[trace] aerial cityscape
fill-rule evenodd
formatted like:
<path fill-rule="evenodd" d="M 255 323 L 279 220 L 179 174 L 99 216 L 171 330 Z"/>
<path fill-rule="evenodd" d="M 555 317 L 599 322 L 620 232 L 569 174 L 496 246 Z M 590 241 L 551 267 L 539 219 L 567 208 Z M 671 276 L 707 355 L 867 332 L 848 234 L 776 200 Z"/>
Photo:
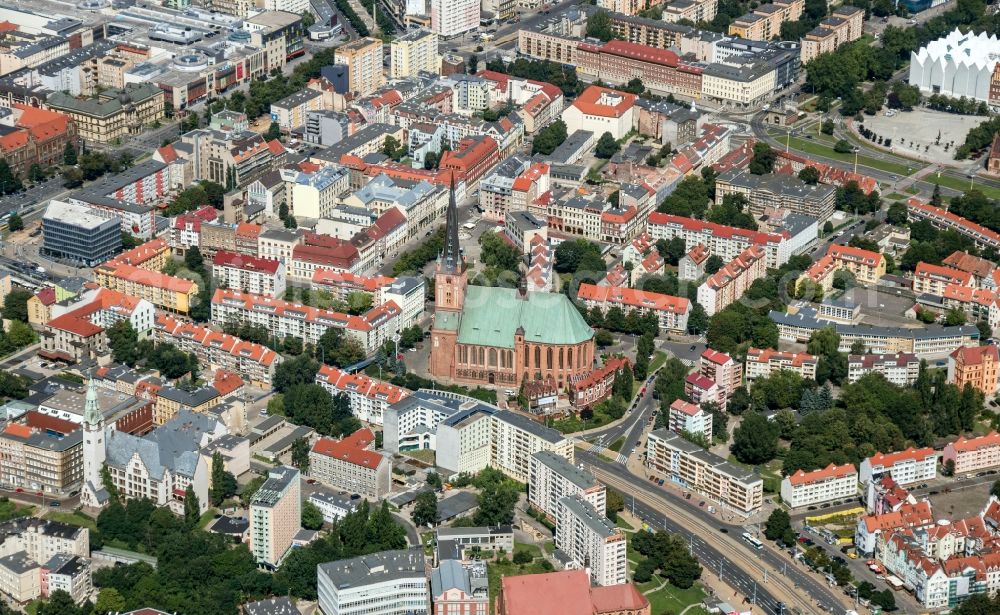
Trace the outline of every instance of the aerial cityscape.
<path fill-rule="evenodd" d="M 1000 104 L 1000 5 L 975 0 L 95 0 L 0 0 L 0 615 L 765 615 L 1000 614 L 1000 350 Z"/>

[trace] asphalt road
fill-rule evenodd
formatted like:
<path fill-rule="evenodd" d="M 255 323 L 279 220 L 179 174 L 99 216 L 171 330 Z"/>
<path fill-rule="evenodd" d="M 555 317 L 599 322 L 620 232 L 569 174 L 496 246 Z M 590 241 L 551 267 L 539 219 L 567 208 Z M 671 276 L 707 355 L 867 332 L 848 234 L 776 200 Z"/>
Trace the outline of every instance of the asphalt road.
<path fill-rule="evenodd" d="M 635 499 L 636 514 L 648 524 L 679 534 L 691 542 L 693 551 L 705 567 L 717 573 L 722 569 L 723 579 L 745 594 L 752 595 L 756 583 L 757 603 L 766 613 L 777 613 L 777 601 L 772 593 L 763 590 L 761 584 L 767 576 L 765 567 L 780 571 L 781 582 L 794 587 L 790 591 L 804 599 L 808 613 L 820 610 L 837 613 L 843 609 L 841 602 L 819 579 L 798 564 L 792 563 L 767 542 L 759 552 L 738 538 L 746 530 L 743 526 L 726 523 L 703 508 L 692 506 L 694 499 L 687 501 L 677 497 L 672 491 L 654 487 L 646 480 L 629 472 L 623 465 L 607 462 L 591 452 L 580 450 L 577 460 L 600 474 L 613 477 L 614 487 L 620 490 L 627 485 L 623 492 L 628 508 L 636 496 L 657 498 L 663 506 L 654 508 Z M 739 558 L 744 563 L 748 557 L 759 562 L 761 573 L 750 574 L 735 564 L 733 556 L 726 556 L 722 550 L 743 550 Z M 697 525 L 690 524 L 691 517 L 696 519 Z M 681 521 L 685 516 L 689 518 L 687 524 Z M 773 573 L 768 580 L 777 581 Z"/>
<path fill-rule="evenodd" d="M 593 453 L 600 453 L 620 438 L 624 437 L 624 443 L 617 454 L 612 451 L 605 451 L 605 455 L 612 457 L 617 455 L 616 462 L 623 465 L 634 451 L 651 414 L 659 406 L 653 395 L 652 384 L 656 375 L 650 375 L 646 381 L 646 393 L 638 397 L 634 405 L 629 408 L 627 418 L 618 424 L 586 434 L 585 439 L 590 440 L 594 445 Z"/>

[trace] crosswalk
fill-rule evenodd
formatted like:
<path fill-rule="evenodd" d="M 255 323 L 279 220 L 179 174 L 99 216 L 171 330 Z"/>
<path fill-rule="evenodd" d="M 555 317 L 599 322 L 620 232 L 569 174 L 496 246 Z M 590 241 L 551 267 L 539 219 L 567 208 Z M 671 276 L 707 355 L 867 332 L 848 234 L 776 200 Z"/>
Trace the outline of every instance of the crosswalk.
<path fill-rule="evenodd" d="M 615 463 L 623 465 L 627 464 L 628 457 L 623 453 L 610 451 L 608 456 Z M 600 438 L 595 443 L 591 443 L 591 452 L 598 455 L 602 454 L 607 448 L 604 443 L 604 439 Z"/>

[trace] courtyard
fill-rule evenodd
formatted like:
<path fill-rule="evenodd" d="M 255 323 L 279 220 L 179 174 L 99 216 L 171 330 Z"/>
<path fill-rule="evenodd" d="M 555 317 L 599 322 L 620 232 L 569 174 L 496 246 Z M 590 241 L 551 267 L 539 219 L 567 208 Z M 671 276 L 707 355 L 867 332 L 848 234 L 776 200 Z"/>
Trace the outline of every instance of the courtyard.
<path fill-rule="evenodd" d="M 927 162 L 954 165 L 954 148 L 964 142 L 967 132 L 987 119 L 980 116 L 969 116 L 936 111 L 924 108 L 915 108 L 912 112 L 898 111 L 891 117 L 884 112 L 873 116 L 864 115 L 864 125 L 878 135 L 892 140 L 891 151 L 898 154 L 921 159 Z"/>

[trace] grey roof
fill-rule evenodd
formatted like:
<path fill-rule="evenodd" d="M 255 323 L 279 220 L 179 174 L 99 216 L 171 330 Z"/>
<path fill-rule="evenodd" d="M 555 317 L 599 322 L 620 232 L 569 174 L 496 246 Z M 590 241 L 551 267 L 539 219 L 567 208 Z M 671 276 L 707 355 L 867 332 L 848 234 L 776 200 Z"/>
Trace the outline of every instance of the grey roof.
<path fill-rule="evenodd" d="M 424 549 L 421 545 L 409 549 L 384 551 L 345 560 L 319 564 L 317 574 L 326 576 L 337 589 L 343 589 L 409 579 L 419 579 L 426 582 Z"/>
<path fill-rule="evenodd" d="M 274 107 L 290 109 L 291 108 L 305 103 L 308 101 L 323 95 L 322 91 L 304 88 L 270 105 Z"/>
<path fill-rule="evenodd" d="M 25 551 L 18 551 L 7 556 L 0 558 L 0 566 L 17 574 L 23 574 L 32 570 L 40 567 L 38 563 L 31 559 Z"/>
<path fill-rule="evenodd" d="M 350 496 L 319 491 L 308 496 L 310 500 L 316 502 L 323 502 L 340 508 L 349 511 L 356 509 L 360 504 L 362 498 L 351 499 Z"/>
<path fill-rule="evenodd" d="M 440 520 L 445 521 L 472 510 L 478 507 L 478 495 L 469 491 L 460 491 L 454 495 L 444 498 L 438 502 L 438 509 Z"/>
<path fill-rule="evenodd" d="M 338 163 L 342 155 L 352 152 L 367 143 L 381 138 L 387 134 L 395 134 L 399 129 L 394 126 L 383 123 L 374 123 L 366 126 L 352 135 L 346 136 L 340 141 L 314 156 L 319 159 Z"/>
<path fill-rule="evenodd" d="M 218 391 L 210 386 L 201 387 L 193 391 L 188 391 L 180 388 L 167 386 L 160 389 L 157 393 L 158 397 L 162 397 L 188 407 L 194 408 L 206 403 L 219 396 Z"/>
<path fill-rule="evenodd" d="M 559 503 L 580 520 L 594 533 L 604 538 L 607 538 L 618 533 L 616 525 L 609 520 L 606 515 L 599 514 L 590 503 L 585 501 L 577 495 L 560 498 Z"/>
<path fill-rule="evenodd" d="M 297 484 L 300 479 L 300 475 L 297 469 L 285 465 L 270 469 L 267 479 L 254 495 L 250 507 L 274 507 L 293 484 Z"/>
<path fill-rule="evenodd" d="M 422 202 L 430 195 L 444 189 L 425 181 L 421 181 L 408 188 L 384 174 L 379 174 L 360 189 L 353 194 L 366 206 L 373 201 L 387 201 L 402 207 L 408 212 Z"/>
<path fill-rule="evenodd" d="M 138 84 L 128 84 L 122 89 L 105 90 L 100 99 L 92 98 L 80 98 L 60 92 L 54 92 L 47 98 L 47 104 L 55 109 L 68 111 L 96 117 L 107 117 L 123 111 L 123 104 L 139 101 L 144 101 L 155 96 L 162 96 L 163 92 L 154 83 L 142 83 Z"/>
<path fill-rule="evenodd" d="M 562 442 L 565 438 L 559 431 L 545 426 L 531 419 L 524 416 L 508 410 L 500 410 L 494 414 L 495 418 L 545 440 L 551 443 L 557 443 Z"/>
<path fill-rule="evenodd" d="M 389 292 L 397 294 L 406 294 L 425 285 L 424 279 L 421 277 L 402 277 L 396 278 L 389 288 Z"/>
<path fill-rule="evenodd" d="M 50 571 L 50 574 L 59 574 L 74 577 L 87 569 L 86 563 L 80 556 L 59 553 L 55 555 L 45 564 L 45 568 Z"/>
<path fill-rule="evenodd" d="M 462 547 L 456 540 L 438 540 L 437 545 L 437 556 L 439 561 L 461 559 L 462 555 Z"/>
<path fill-rule="evenodd" d="M 771 310 L 768 317 L 777 324 L 812 329 L 820 329 L 832 326 L 838 334 L 865 335 L 872 337 L 896 337 L 926 340 L 959 336 L 968 336 L 974 339 L 979 339 L 979 329 L 973 325 L 950 326 L 928 325 L 919 328 L 887 327 L 868 325 L 854 325 L 835 323 L 818 319 L 816 310 L 809 307 L 803 307 L 795 314 Z"/>
<path fill-rule="evenodd" d="M 287 596 L 272 598 L 242 605 L 242 608 L 245 615 L 299 615 L 299 611 L 295 607 Z"/>
<path fill-rule="evenodd" d="M 262 239 L 266 239 L 282 241 L 293 243 L 298 241 L 301 235 L 301 233 L 297 230 L 291 230 L 275 228 L 270 228 L 262 232 L 259 237 Z"/>
<path fill-rule="evenodd" d="M 794 212 L 790 212 L 783 217 L 782 224 L 782 228 L 789 231 L 793 236 L 809 228 L 809 226 L 817 223 L 817 219 L 814 217 Z"/>
<path fill-rule="evenodd" d="M 751 82 L 760 78 L 773 70 L 773 66 L 767 63 L 761 62 L 751 62 L 738 66 L 734 66 L 727 64 L 713 63 L 707 65 L 704 69 L 703 74 L 730 80 L 744 82 Z"/>
<path fill-rule="evenodd" d="M 432 570 L 430 579 L 431 583 L 431 596 L 435 598 L 442 595 L 446 591 L 452 589 L 459 589 L 466 594 L 471 594 L 471 587 L 468 574 L 460 562 L 453 559 L 449 559 L 441 561 L 439 567 Z"/>
<path fill-rule="evenodd" d="M 241 535 L 249 529 L 250 522 L 247 518 L 241 517 L 234 517 L 223 515 L 218 518 L 214 523 L 209 526 L 209 530 L 216 533 L 230 535 Z"/>
<path fill-rule="evenodd" d="M 587 489 L 595 486 L 597 482 L 594 476 L 587 471 L 572 464 L 565 458 L 550 451 L 539 451 L 532 455 L 533 458 L 544 465 L 557 474 L 569 481 L 574 485 L 582 489 Z"/>
<path fill-rule="evenodd" d="M 735 465 L 718 456 L 704 448 L 685 439 L 672 430 L 659 429 L 654 431 L 649 435 L 657 437 L 665 442 L 711 467 L 726 474 L 731 478 L 745 485 L 749 485 L 762 481 L 760 475 L 750 470 Z"/>
<path fill-rule="evenodd" d="M 785 195 L 803 199 L 807 198 L 823 200 L 827 198 L 836 191 L 836 186 L 821 184 L 810 185 L 796 176 L 781 174 L 773 174 L 757 175 L 750 173 L 744 169 L 735 169 L 721 173 L 718 180 L 752 191 L 767 190 L 777 194 Z"/>
<path fill-rule="evenodd" d="M 438 541 L 445 540 L 478 536 L 488 536 L 511 535 L 513 532 L 513 527 L 509 525 L 500 525 L 498 526 L 462 527 L 442 527 L 437 529 L 436 533 Z"/>
<path fill-rule="evenodd" d="M 417 489 L 404 492 L 387 499 L 392 504 L 398 507 L 404 506 L 416 500 L 419 495 L 423 493 L 433 491 L 430 487 L 425 484 L 421 487 Z"/>
<path fill-rule="evenodd" d="M 205 434 L 212 433 L 218 426 L 218 421 L 207 415 L 181 410 L 169 421 L 144 437 L 139 437 L 114 430 L 109 434 L 107 450 L 107 463 L 119 467 L 125 467 L 134 455 L 138 454 L 151 475 L 160 480 L 166 470 L 182 475 L 193 477 L 200 458 L 201 441 Z"/>
<path fill-rule="evenodd" d="M 154 174 L 164 169 L 168 165 L 153 159 L 147 159 L 135 165 L 116 174 L 105 176 L 95 183 L 80 191 L 81 195 L 91 195 L 111 198 L 114 193 L 124 187 L 133 184 L 141 179 Z M 152 206 L 144 206 L 143 212 L 151 210 Z"/>
<path fill-rule="evenodd" d="M 528 212 L 523 210 L 507 212 L 508 219 L 512 221 L 513 225 L 522 231 L 534 230 L 546 227 L 546 224 Z"/>

